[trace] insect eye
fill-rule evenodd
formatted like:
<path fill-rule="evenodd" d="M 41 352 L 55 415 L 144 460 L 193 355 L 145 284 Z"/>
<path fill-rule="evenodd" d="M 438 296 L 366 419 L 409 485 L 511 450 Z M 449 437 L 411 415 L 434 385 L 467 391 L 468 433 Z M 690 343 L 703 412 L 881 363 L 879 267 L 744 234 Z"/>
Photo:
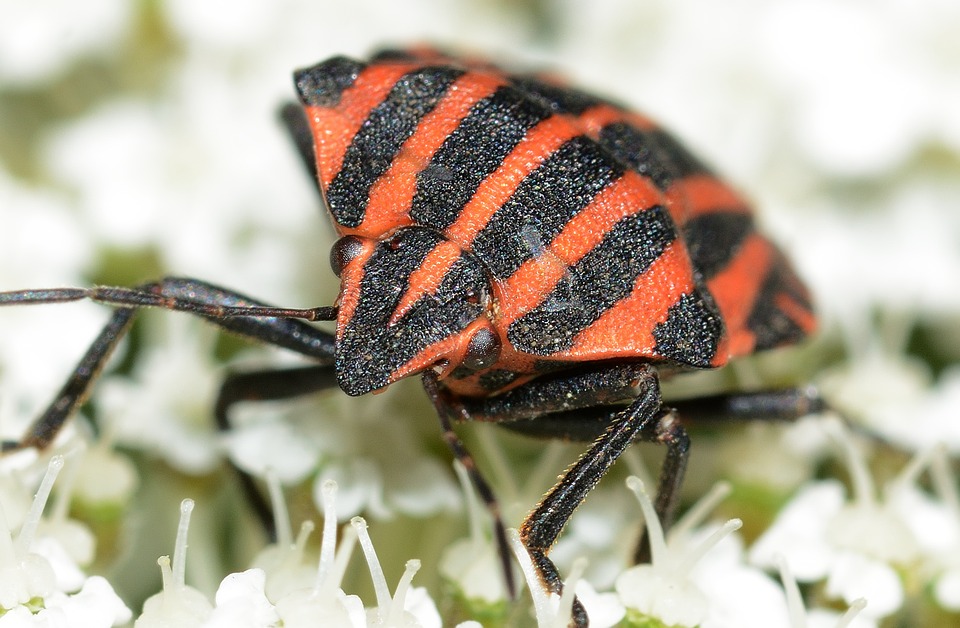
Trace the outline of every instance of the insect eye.
<path fill-rule="evenodd" d="M 481 328 L 472 336 L 461 365 L 471 370 L 478 371 L 490 367 L 499 359 L 501 348 L 501 342 L 499 336 L 491 330 L 486 328 Z"/>
<path fill-rule="evenodd" d="M 363 250 L 363 244 L 359 238 L 355 236 L 345 236 L 334 243 L 330 255 L 330 264 L 332 269 L 336 276 L 340 276 L 344 268 L 354 259 L 360 255 Z"/>

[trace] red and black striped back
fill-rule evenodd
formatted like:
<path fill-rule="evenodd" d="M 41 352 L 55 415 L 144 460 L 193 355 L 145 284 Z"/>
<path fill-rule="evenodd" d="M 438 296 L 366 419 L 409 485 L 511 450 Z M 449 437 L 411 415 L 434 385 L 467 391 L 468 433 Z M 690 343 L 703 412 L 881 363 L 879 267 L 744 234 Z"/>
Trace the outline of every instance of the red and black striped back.
<path fill-rule="evenodd" d="M 732 356 L 797 340 L 813 327 L 806 293 L 776 249 L 756 232 L 747 206 L 672 138 L 645 119 L 595 97 L 534 76 L 508 74 L 481 62 L 459 63 L 437 52 L 384 53 L 368 64 L 338 57 L 298 73 L 297 82 L 314 133 L 319 177 L 339 233 L 380 240 L 400 227 L 416 225 L 433 229 L 479 260 L 491 276 L 496 306 L 495 325 L 505 344 L 498 370 L 532 372 L 536 364 L 625 358 L 659 360 L 697 367 L 719 366 Z"/>

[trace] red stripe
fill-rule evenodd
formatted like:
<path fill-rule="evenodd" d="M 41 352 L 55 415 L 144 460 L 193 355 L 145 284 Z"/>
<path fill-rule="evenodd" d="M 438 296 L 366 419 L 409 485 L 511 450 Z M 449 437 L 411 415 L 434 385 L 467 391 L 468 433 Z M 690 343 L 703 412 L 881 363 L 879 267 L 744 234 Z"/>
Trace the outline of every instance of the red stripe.
<path fill-rule="evenodd" d="M 480 184 L 477 191 L 460 213 L 456 221 L 446 229 L 446 236 L 468 250 L 475 236 L 484 228 L 495 213 L 514 193 L 519 184 L 565 142 L 580 134 L 580 130 L 567 118 L 560 116 L 553 116 L 541 122 L 528 132 L 525 138 L 516 146 L 495 171 Z"/>
<path fill-rule="evenodd" d="M 723 270 L 708 281 L 708 287 L 714 298 L 726 326 L 730 341 L 728 349 L 730 357 L 749 354 L 755 345 L 755 334 L 747 327 L 747 320 L 754 306 L 762 285 L 769 271 L 773 256 L 772 246 L 761 236 L 753 233 L 743 244 L 739 252 Z"/>
<path fill-rule="evenodd" d="M 594 139 L 598 139 L 603 128 L 611 124 L 618 123 L 628 124 L 641 131 L 651 131 L 657 129 L 657 125 L 651 120 L 640 114 L 626 111 L 610 105 L 599 105 L 584 111 L 577 119 L 584 129 L 587 135 Z"/>
<path fill-rule="evenodd" d="M 425 116 L 415 131 L 404 143 L 387 171 L 371 188 L 363 223 L 358 227 L 357 232 L 372 237 L 377 237 L 395 228 L 411 224 L 409 212 L 416 190 L 418 174 L 427 167 L 436 152 L 477 102 L 489 96 L 504 83 L 499 78 L 475 72 L 462 75 L 451 87 L 447 94 L 430 113 Z"/>
<path fill-rule="evenodd" d="M 506 326 L 538 305 L 547 297 L 571 266 L 597 246 L 611 229 L 622 219 L 650 208 L 663 201 L 661 195 L 649 180 L 629 170 L 621 178 L 609 185 L 585 208 L 569 221 L 541 255 L 524 263 L 512 276 L 502 283 L 502 320 Z"/>
<path fill-rule="evenodd" d="M 667 191 L 667 196 L 674 200 L 686 210 L 686 215 L 681 223 L 688 219 L 704 214 L 720 210 L 725 211 L 739 211 L 743 213 L 750 213 L 750 209 L 744 198 L 729 186 L 717 178 L 707 175 L 696 175 L 674 182 Z"/>
<path fill-rule="evenodd" d="M 374 107 L 383 102 L 400 77 L 419 66 L 412 64 L 392 64 L 372 65 L 363 70 L 351 87 L 344 91 L 338 104 L 334 108 L 309 107 L 305 109 L 315 139 L 318 171 L 322 185 L 326 190 L 342 167 L 345 152 Z"/>
<path fill-rule="evenodd" d="M 655 351 L 656 343 L 653 334 L 656 325 L 667 320 L 669 310 L 683 294 L 690 293 L 694 288 L 690 260 L 681 240 L 675 240 L 635 282 L 632 293 L 602 314 L 595 322 L 578 334 L 572 348 L 558 355 L 567 358 L 596 360 L 629 357 L 659 358 Z"/>
<path fill-rule="evenodd" d="M 460 257 L 461 251 L 457 245 L 448 241 L 442 241 L 434 249 L 429 252 L 418 269 L 414 270 L 409 277 L 408 288 L 402 297 L 391 317 L 389 324 L 394 325 L 422 296 L 435 293 L 447 272 Z"/>

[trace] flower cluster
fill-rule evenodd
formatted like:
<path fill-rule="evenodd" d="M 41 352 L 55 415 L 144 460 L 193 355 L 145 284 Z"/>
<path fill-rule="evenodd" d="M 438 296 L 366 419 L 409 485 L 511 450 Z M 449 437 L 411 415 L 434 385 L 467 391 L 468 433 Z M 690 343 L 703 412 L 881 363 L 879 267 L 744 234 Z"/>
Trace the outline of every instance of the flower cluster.
<path fill-rule="evenodd" d="M 53 486 L 65 463 L 64 455 L 56 455 L 50 461 L 36 494 L 31 501 L 25 485 L 19 482 L 9 460 L 3 471 L 4 482 L 0 495 L 0 617 L 0 625 L 44 628 L 48 626 L 68 625 L 87 626 L 120 626 L 131 619 L 131 612 L 117 595 L 109 582 L 101 576 L 89 576 L 82 571 L 94 558 L 94 540 L 91 532 L 84 524 L 66 517 L 66 506 L 69 502 L 69 491 L 62 492 L 49 517 L 42 516 Z"/>

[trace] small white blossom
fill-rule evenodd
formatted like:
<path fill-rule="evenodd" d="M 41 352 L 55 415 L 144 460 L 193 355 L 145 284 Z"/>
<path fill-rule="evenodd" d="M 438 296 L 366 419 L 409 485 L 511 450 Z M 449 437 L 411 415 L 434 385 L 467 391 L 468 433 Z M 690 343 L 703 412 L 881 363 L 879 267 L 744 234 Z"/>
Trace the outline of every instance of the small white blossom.
<path fill-rule="evenodd" d="M 882 499 L 878 499 L 863 458 L 852 442 L 852 436 L 830 421 L 829 425 L 841 445 L 853 481 L 854 495 L 852 501 L 845 501 L 843 487 L 837 481 L 829 480 L 807 485 L 781 512 L 774 524 L 757 541 L 751 551 L 751 561 L 762 566 L 774 566 L 776 554 L 784 556 L 800 581 L 807 582 L 825 579 L 828 596 L 841 598 L 849 604 L 861 596 L 870 602 L 866 614 L 877 619 L 895 613 L 903 602 L 905 590 L 896 569 L 909 566 L 920 557 L 920 546 L 907 522 L 906 512 L 898 508 L 897 494 L 905 490 L 930 455 L 918 456 L 897 479 L 889 484 Z"/>
<path fill-rule="evenodd" d="M 287 516 L 277 513 L 278 543 L 261 553 L 258 560 L 266 569 L 255 568 L 240 575 L 227 576 L 233 581 L 223 583 L 217 597 L 217 606 L 204 626 L 229 626 L 231 618 L 242 618 L 244 625 L 270 627 L 280 622 L 288 628 L 322 625 L 347 628 L 440 628 L 441 620 L 435 604 L 424 588 L 411 588 L 410 584 L 421 563 L 415 560 L 408 561 L 406 570 L 394 594 L 390 595 L 383 572 L 363 519 L 356 516 L 346 530 L 338 547 L 337 539 L 336 484 L 327 480 L 323 487 L 324 522 L 319 561 L 309 580 L 304 555 L 304 545 L 312 526 L 303 526 L 296 542 L 291 542 Z M 358 596 L 343 593 L 341 582 L 355 544 L 359 539 L 376 591 L 377 605 L 366 609 Z M 275 512 L 285 508 L 279 494 L 279 484 L 275 475 L 269 474 Z"/>
<path fill-rule="evenodd" d="M 108 438 L 101 438 L 98 442 L 86 449 L 78 461 L 73 484 L 73 499 L 86 509 L 101 511 L 111 508 L 115 509 L 128 504 L 138 485 L 139 480 L 135 466 L 127 456 L 115 450 Z"/>
<path fill-rule="evenodd" d="M 233 573 L 224 578 L 215 594 L 215 607 L 210 616 L 204 623 L 204 628 L 259 628 L 277 625 L 280 618 L 274 606 L 267 598 L 265 591 L 266 574 L 260 569 L 250 569 L 241 573 Z"/>
<path fill-rule="evenodd" d="M 696 626 L 705 622 L 710 616 L 711 611 L 709 598 L 691 577 L 691 571 L 698 561 L 725 537 L 741 526 L 740 520 L 732 519 L 706 537 L 693 543 L 681 533 L 669 545 L 665 538 L 652 503 L 643 488 L 642 482 L 632 475 L 626 483 L 636 495 L 644 514 L 651 551 L 651 563 L 630 568 L 619 576 L 616 582 L 616 590 L 629 612 L 658 619 L 668 626 Z"/>
<path fill-rule="evenodd" d="M 142 613 L 135 623 L 135 628 L 199 628 L 210 617 L 213 607 L 209 600 L 199 591 L 185 584 L 185 564 L 190 516 L 194 506 L 193 500 L 185 499 L 181 504 L 180 513 L 173 563 L 168 556 L 163 556 L 158 559 L 163 579 L 163 590 L 145 601 Z"/>
<path fill-rule="evenodd" d="M 0 508 L 0 616 L 0 626 L 56 626 L 68 624 L 80 628 L 95 628 L 119 625 L 129 621 L 131 614 L 107 581 L 98 576 L 87 577 L 76 564 L 75 555 L 79 552 L 88 558 L 92 557 L 92 539 L 89 532 L 79 524 L 66 519 L 64 506 L 58 507 L 52 519 L 44 521 L 41 517 L 54 482 L 63 467 L 63 456 L 53 456 L 29 510 L 24 517 L 17 538 L 13 539 Z"/>
<path fill-rule="evenodd" d="M 849 626 L 856 628 L 875 628 L 876 622 L 859 614 L 866 605 L 866 601 L 862 598 L 854 600 L 847 611 L 841 617 L 838 613 L 821 609 L 817 609 L 809 613 L 805 608 L 798 585 L 785 559 L 779 555 L 775 558 L 779 568 L 781 580 L 785 589 L 787 604 L 790 615 L 790 628 L 845 628 Z"/>

